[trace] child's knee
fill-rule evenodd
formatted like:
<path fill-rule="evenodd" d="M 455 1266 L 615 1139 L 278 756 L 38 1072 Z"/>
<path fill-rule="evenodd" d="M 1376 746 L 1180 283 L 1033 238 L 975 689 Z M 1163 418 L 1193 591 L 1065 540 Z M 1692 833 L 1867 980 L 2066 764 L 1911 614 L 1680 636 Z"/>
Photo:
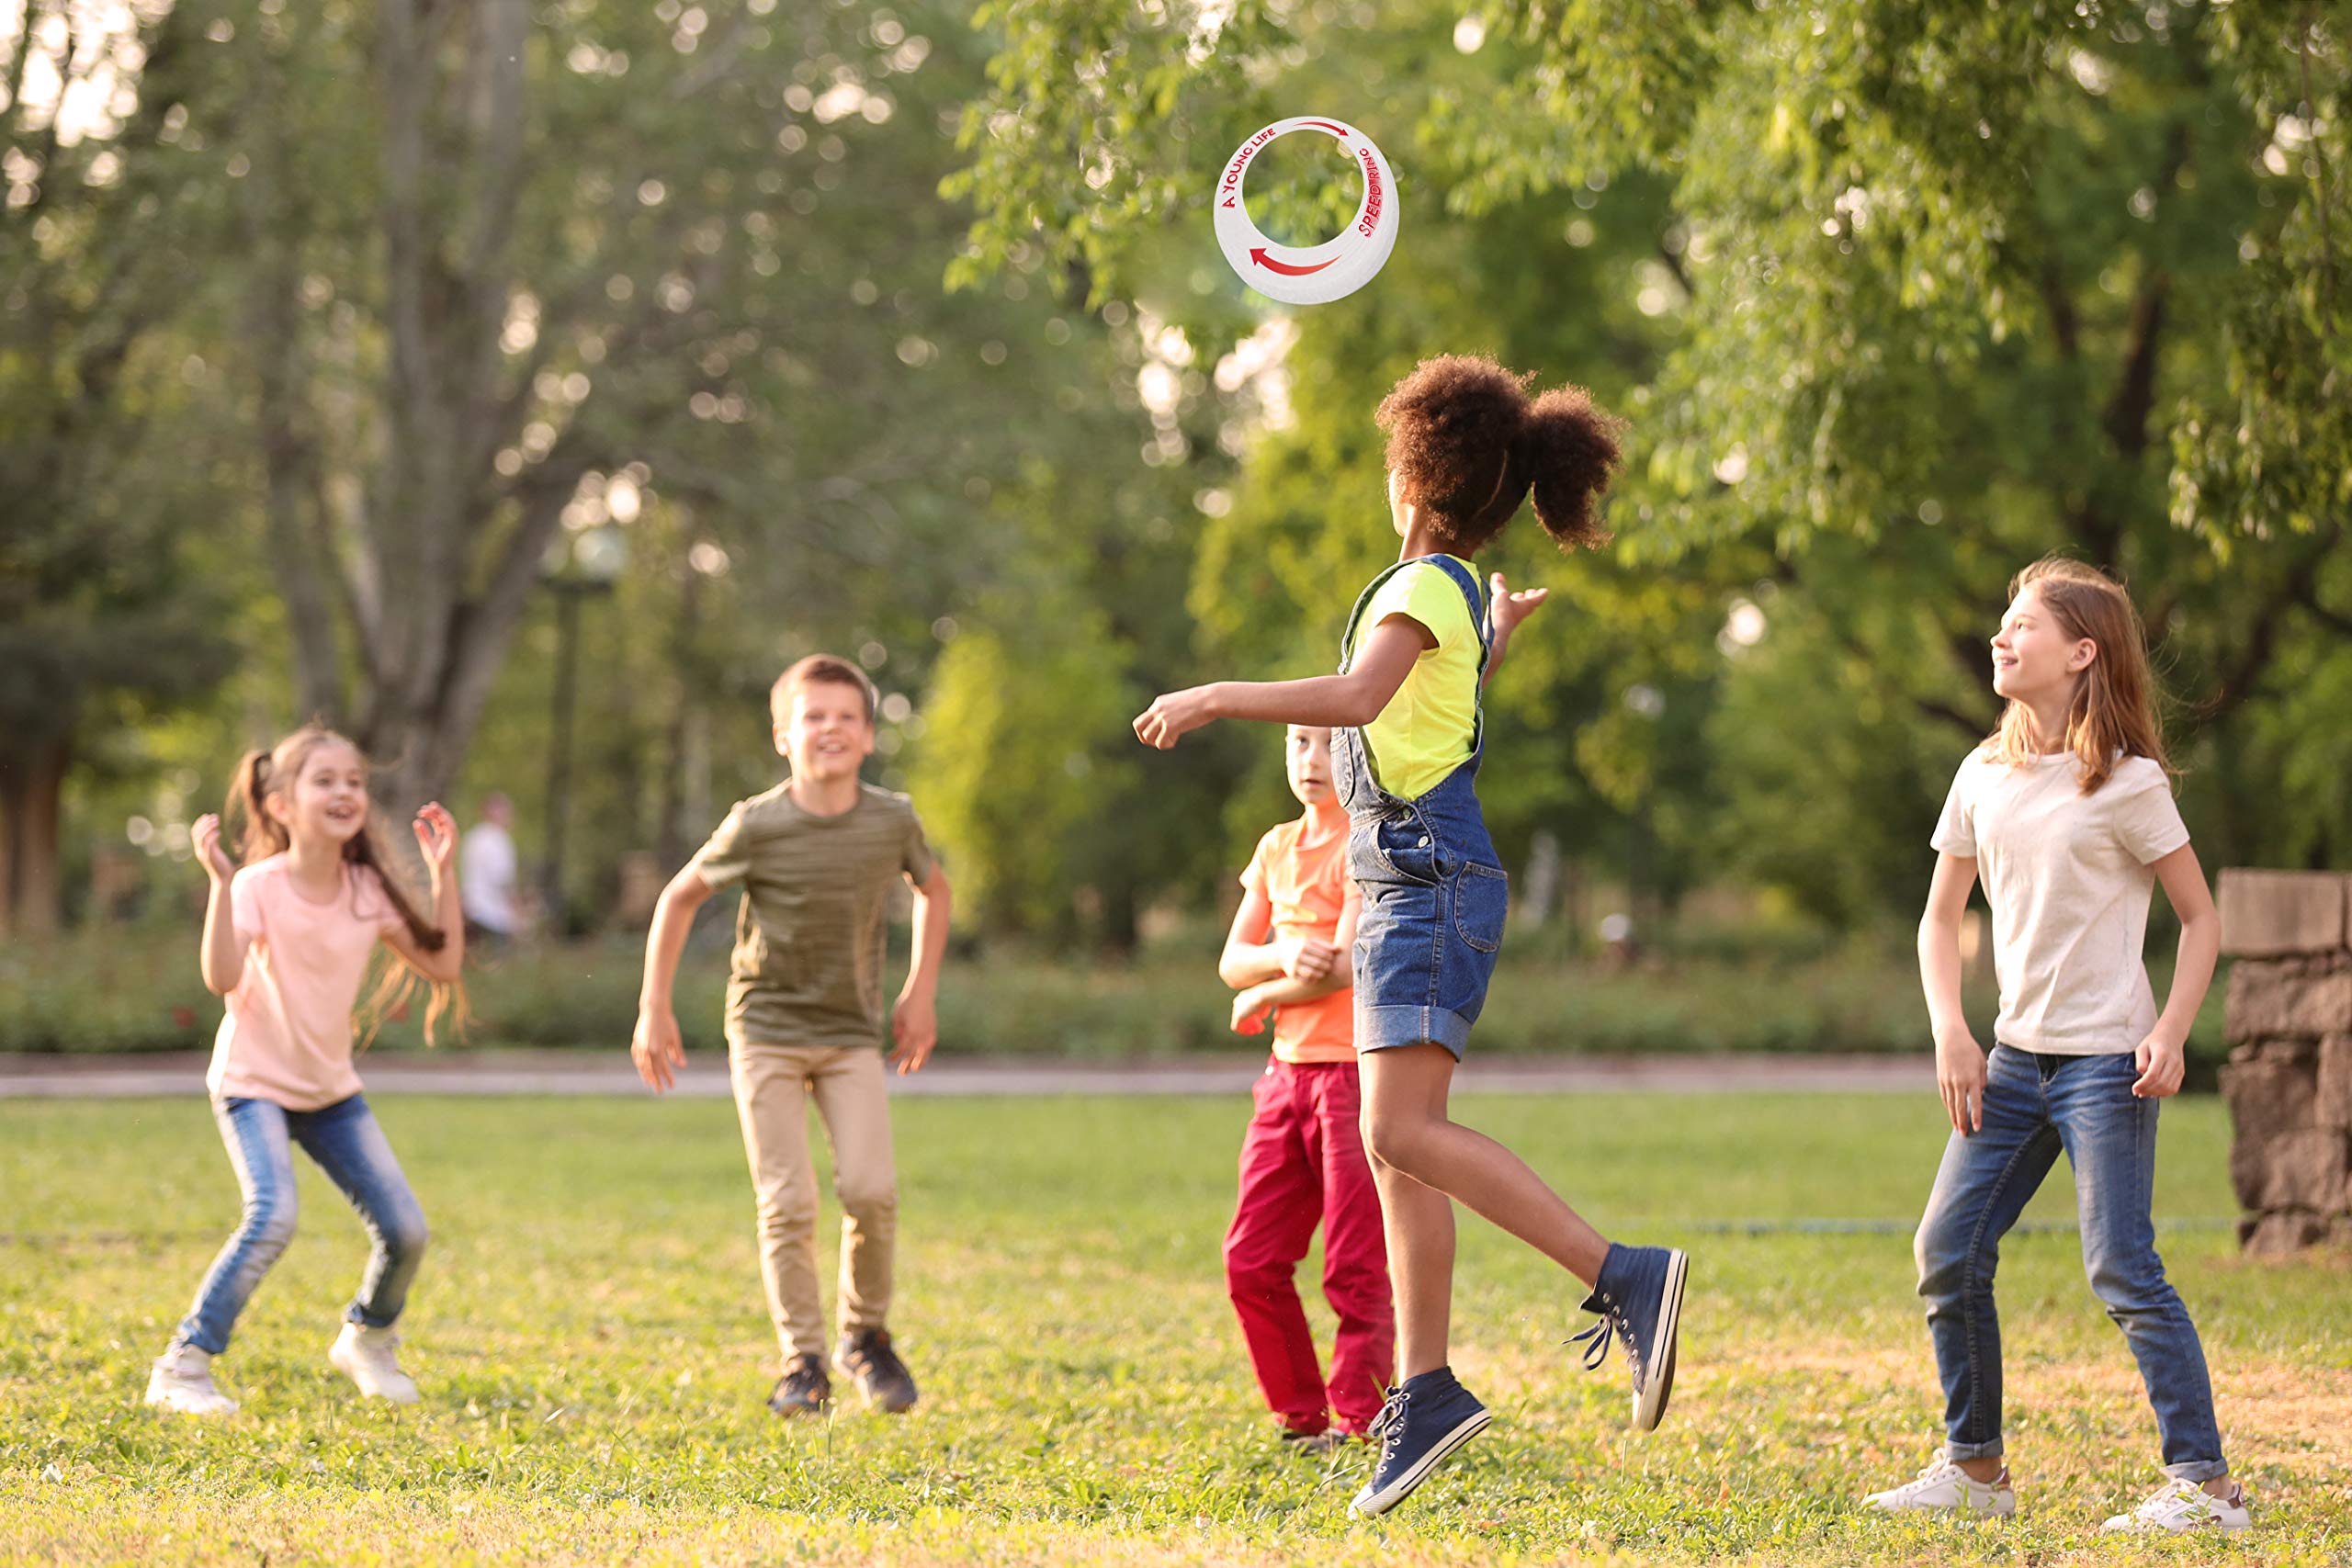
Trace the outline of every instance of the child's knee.
<path fill-rule="evenodd" d="M 266 1257 L 274 1258 L 290 1243 L 296 1230 L 298 1208 L 290 1197 L 266 1197 L 248 1202 L 243 1210 L 239 1235 L 244 1245 Z"/>
<path fill-rule="evenodd" d="M 1367 1110 L 1361 1123 L 1365 1152 L 1376 1168 L 1409 1174 L 1419 1167 L 1431 1121 L 1424 1115 Z"/>
<path fill-rule="evenodd" d="M 390 1217 L 383 1231 L 383 1244 L 388 1253 L 396 1259 L 411 1261 L 422 1257 L 430 1240 L 429 1227 L 420 1209 L 412 1205 Z"/>
<path fill-rule="evenodd" d="M 842 1184 L 837 1187 L 837 1198 L 844 1213 L 863 1225 L 872 1225 L 889 1221 L 895 1217 L 899 1196 L 894 1182 Z"/>

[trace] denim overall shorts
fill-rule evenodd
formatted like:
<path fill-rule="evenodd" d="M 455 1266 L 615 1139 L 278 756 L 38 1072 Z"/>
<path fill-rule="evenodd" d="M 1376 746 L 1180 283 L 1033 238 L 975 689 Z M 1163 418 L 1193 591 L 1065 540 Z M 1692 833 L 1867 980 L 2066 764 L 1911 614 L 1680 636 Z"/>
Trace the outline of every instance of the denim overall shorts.
<path fill-rule="evenodd" d="M 1353 953 L 1354 1029 L 1359 1053 L 1433 1041 L 1461 1059 L 1487 991 L 1505 921 L 1509 886 L 1487 830 L 1474 788 L 1483 746 L 1483 698 L 1477 702 L 1470 755 L 1437 785 L 1409 802 L 1390 794 L 1377 783 L 1361 728 L 1342 728 L 1333 731 L 1332 761 L 1337 798 L 1350 815 L 1349 872 L 1360 890 L 1362 906 Z M 1489 652 L 1484 596 L 1476 576 L 1452 557 L 1416 558 L 1446 572 L 1464 592 L 1481 639 L 1477 673 L 1482 685 Z M 1385 569 L 1363 592 L 1350 615 L 1340 671 L 1345 674 L 1351 661 L 1359 623 L 1377 589 L 1409 561 Z"/>

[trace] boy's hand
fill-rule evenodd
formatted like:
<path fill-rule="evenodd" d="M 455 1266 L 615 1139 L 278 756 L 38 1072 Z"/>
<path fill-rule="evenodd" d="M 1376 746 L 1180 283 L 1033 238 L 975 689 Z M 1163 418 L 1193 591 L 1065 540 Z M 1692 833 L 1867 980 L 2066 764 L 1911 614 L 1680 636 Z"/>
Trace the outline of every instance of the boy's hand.
<path fill-rule="evenodd" d="M 1262 1032 L 1271 1006 L 1262 998 L 1261 987 L 1250 987 L 1237 994 L 1232 1006 L 1231 1029 L 1237 1034 L 1254 1035 Z"/>
<path fill-rule="evenodd" d="M 630 1047 L 631 1056 L 642 1079 L 658 1093 L 674 1086 L 676 1071 L 684 1067 L 685 1059 L 673 1011 L 666 1008 L 640 1008 Z"/>
<path fill-rule="evenodd" d="M 1277 957 L 1284 973 L 1292 978 L 1309 982 L 1319 981 L 1329 975 L 1338 956 L 1337 946 L 1310 937 L 1297 936 L 1282 938 L 1274 944 Z"/>
<path fill-rule="evenodd" d="M 1935 1045 L 1939 1089 L 1952 1126 L 1962 1136 L 1982 1129 L 1983 1098 L 1988 1074 L 1985 1056 L 1972 1036 L 1964 1028 L 1947 1038 L 1939 1038 Z"/>
<path fill-rule="evenodd" d="M 2179 1091 L 2185 1074 L 2185 1052 L 2183 1044 L 2152 1034 L 2135 1049 L 2135 1064 L 2141 1071 L 2132 1089 L 2135 1097 L 2158 1099 L 2170 1097 Z"/>
<path fill-rule="evenodd" d="M 236 869 L 220 840 L 220 822 L 217 813 L 199 816 L 191 826 L 191 846 L 199 863 L 212 882 L 220 883 L 232 878 Z"/>
<path fill-rule="evenodd" d="M 1502 572 L 1495 571 L 1490 578 L 1490 616 L 1493 633 L 1507 637 L 1518 623 L 1531 615 L 1545 602 L 1549 591 L 1546 587 L 1511 592 Z"/>
<path fill-rule="evenodd" d="M 893 1011 L 892 1027 L 895 1044 L 888 1059 L 901 1076 L 921 1070 L 935 1046 L 937 1035 L 935 1002 L 931 997 L 901 995 Z"/>
<path fill-rule="evenodd" d="M 1158 696 L 1148 709 L 1132 722 L 1135 733 L 1143 743 L 1162 750 L 1171 749 L 1182 735 L 1204 726 L 1216 716 L 1211 710 L 1210 686 L 1198 686 Z"/>

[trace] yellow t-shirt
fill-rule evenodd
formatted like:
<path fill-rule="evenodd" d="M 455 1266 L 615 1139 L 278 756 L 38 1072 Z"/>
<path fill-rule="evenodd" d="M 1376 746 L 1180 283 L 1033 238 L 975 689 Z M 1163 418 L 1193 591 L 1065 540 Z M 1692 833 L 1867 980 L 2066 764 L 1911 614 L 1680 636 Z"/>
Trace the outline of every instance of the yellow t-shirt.
<path fill-rule="evenodd" d="M 1363 733 L 1377 782 L 1390 794 L 1408 801 L 1427 794 L 1469 757 L 1476 730 L 1481 633 L 1460 585 L 1432 558 L 1408 563 L 1380 586 L 1356 626 L 1355 646 L 1388 615 L 1400 614 L 1419 623 L 1436 638 L 1436 646 L 1423 650 L 1394 697 Z M 1463 561 L 1476 582 L 1477 569 Z"/>

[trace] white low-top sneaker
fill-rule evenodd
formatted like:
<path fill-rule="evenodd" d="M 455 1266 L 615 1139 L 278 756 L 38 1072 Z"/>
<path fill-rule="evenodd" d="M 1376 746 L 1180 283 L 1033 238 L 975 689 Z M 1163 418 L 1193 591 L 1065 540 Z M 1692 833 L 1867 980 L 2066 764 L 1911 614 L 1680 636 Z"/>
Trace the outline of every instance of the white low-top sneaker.
<path fill-rule="evenodd" d="M 174 1413 L 198 1416 L 224 1416 L 235 1413 L 239 1404 L 217 1388 L 210 1373 L 211 1354 L 190 1345 L 175 1345 L 153 1363 L 143 1404 Z"/>
<path fill-rule="evenodd" d="M 1887 1513 L 1919 1512 L 1948 1512 L 2007 1517 L 2016 1512 L 2016 1497 L 2005 1468 L 1994 1483 L 1976 1482 L 1948 1457 L 1939 1457 L 1913 1481 L 1894 1488 L 1871 1495 L 1864 1499 L 1864 1506 Z"/>
<path fill-rule="evenodd" d="M 374 1328 L 347 1321 L 328 1353 L 331 1363 L 351 1378 L 365 1396 L 384 1398 L 397 1404 L 409 1404 L 419 1403 L 420 1395 L 413 1381 L 401 1369 L 397 1360 L 398 1333 L 394 1328 Z"/>
<path fill-rule="evenodd" d="M 2195 1482 L 2174 1480 L 2147 1498 L 2130 1513 L 2109 1517 L 2101 1529 L 2108 1533 L 2173 1534 L 2209 1529 L 2230 1531 L 2247 1529 L 2252 1525 L 2251 1515 L 2243 1488 L 2233 1483 L 2228 1498 L 2214 1497 Z"/>

